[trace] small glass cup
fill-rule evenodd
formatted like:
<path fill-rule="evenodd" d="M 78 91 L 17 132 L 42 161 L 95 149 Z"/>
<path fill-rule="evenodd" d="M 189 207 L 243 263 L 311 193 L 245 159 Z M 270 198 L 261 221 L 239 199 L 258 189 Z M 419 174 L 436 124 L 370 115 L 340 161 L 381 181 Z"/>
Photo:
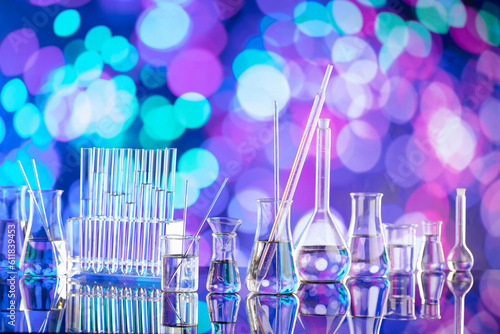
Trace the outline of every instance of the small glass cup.
<path fill-rule="evenodd" d="M 390 273 L 411 273 L 415 271 L 414 259 L 415 239 L 416 225 L 412 224 L 383 224 L 384 228 L 386 244 L 390 261 Z"/>
<path fill-rule="evenodd" d="M 161 266 L 162 278 L 161 285 L 164 292 L 194 292 L 198 290 L 199 272 L 199 243 L 200 237 L 191 235 L 165 235 L 160 238 Z"/>

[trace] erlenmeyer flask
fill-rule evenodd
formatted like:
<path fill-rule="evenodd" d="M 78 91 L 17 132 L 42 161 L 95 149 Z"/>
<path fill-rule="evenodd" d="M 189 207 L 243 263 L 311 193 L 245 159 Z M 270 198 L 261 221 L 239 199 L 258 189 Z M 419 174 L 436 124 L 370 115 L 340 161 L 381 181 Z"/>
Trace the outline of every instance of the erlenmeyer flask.
<path fill-rule="evenodd" d="M 246 299 L 246 310 L 252 334 L 268 334 L 272 333 L 289 334 L 293 334 L 297 316 L 298 299 L 294 294 L 274 295 L 250 293 Z"/>
<path fill-rule="evenodd" d="M 423 236 L 421 249 L 417 266 L 418 270 L 423 271 L 437 271 L 444 270 L 446 265 L 445 262 L 443 250 L 440 238 L 441 234 L 441 227 L 442 221 L 423 221 Z"/>
<path fill-rule="evenodd" d="M 258 199 L 258 223 L 252 253 L 248 267 L 245 283 L 249 291 L 270 294 L 284 294 L 296 292 L 298 282 L 295 265 L 293 259 L 293 246 L 290 228 L 290 211 L 291 201 L 283 201 L 272 199 Z M 273 227 L 281 204 L 283 207 L 282 212 L 282 216 L 279 221 L 276 233 L 272 233 Z"/>
<path fill-rule="evenodd" d="M 457 189 L 456 204 L 456 238 L 454 247 L 451 250 L 447 258 L 448 268 L 453 271 L 467 271 L 471 270 L 474 262 L 474 259 L 472 253 L 469 249 L 466 244 L 466 204 L 465 189 L 461 188 Z"/>
<path fill-rule="evenodd" d="M 234 252 L 236 248 L 236 232 L 242 222 L 240 219 L 225 217 L 214 217 L 207 220 L 213 232 L 213 251 L 212 258 L 206 284 L 207 290 L 211 292 L 224 293 L 234 293 L 240 291 L 241 285 L 239 271 Z"/>
<path fill-rule="evenodd" d="M 352 212 L 349 233 L 349 248 L 351 256 L 351 264 L 349 276 L 354 277 L 383 277 L 389 272 L 389 261 L 382 232 L 381 219 L 381 199 L 384 194 L 378 193 L 351 193 L 352 203 Z"/>
<path fill-rule="evenodd" d="M 298 287 L 297 296 L 300 300 L 298 319 L 304 330 L 308 333 L 334 334 L 338 331 L 346 316 L 349 308 L 350 300 L 349 293 L 345 285 L 341 281 L 328 284 L 314 283 L 303 283 Z"/>
<path fill-rule="evenodd" d="M 241 297 L 235 293 L 227 294 L 211 293 L 207 295 L 207 303 L 212 329 L 212 334 L 233 334 L 235 329 Z"/>
<path fill-rule="evenodd" d="M 345 242 L 338 229 L 334 219 L 330 211 L 330 157 L 331 131 L 329 127 L 329 119 L 320 119 L 317 132 L 316 172 L 315 207 L 314 212 L 304 230 L 299 238 L 297 249 L 296 264 L 299 275 L 299 279 L 304 282 L 329 282 L 341 280 L 348 273 L 350 262 L 350 257 Z"/>

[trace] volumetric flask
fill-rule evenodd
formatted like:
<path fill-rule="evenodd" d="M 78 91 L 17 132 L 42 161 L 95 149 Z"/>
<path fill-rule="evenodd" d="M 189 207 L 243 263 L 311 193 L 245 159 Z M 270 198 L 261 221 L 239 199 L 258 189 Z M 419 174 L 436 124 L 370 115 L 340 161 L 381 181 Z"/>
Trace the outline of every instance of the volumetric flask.
<path fill-rule="evenodd" d="M 27 231 L 20 262 L 21 269 L 25 275 L 46 276 L 58 276 L 66 274 L 67 260 L 67 248 L 64 230 L 61 217 L 61 200 L 62 190 L 46 190 L 44 191 L 29 191 L 30 197 L 30 212 Z"/>
<path fill-rule="evenodd" d="M 299 277 L 302 282 L 327 282 L 340 281 L 348 273 L 350 262 L 350 256 L 345 242 L 336 225 L 336 223 L 330 211 L 330 157 L 331 131 L 328 125 L 330 119 L 320 119 L 317 134 L 316 171 L 315 209 L 300 238 L 297 248 L 296 263 Z"/>
<path fill-rule="evenodd" d="M 472 253 L 466 244 L 466 204 L 465 189 L 460 188 L 457 189 L 456 204 L 456 226 L 455 224 L 456 234 L 455 244 L 450 252 L 447 259 L 449 269 L 453 271 L 471 271 L 474 261 Z"/>
<path fill-rule="evenodd" d="M 419 271 L 437 271 L 444 270 L 446 265 L 442 245 L 440 239 L 442 221 L 423 221 L 423 236 L 421 249 L 419 259 L 417 265 Z"/>
<path fill-rule="evenodd" d="M 389 263 L 381 225 L 381 199 L 384 194 L 378 193 L 351 193 L 352 203 L 352 212 L 349 233 L 349 246 L 351 257 L 351 267 L 349 272 L 349 276 L 354 277 L 383 277 L 389 272 Z"/>
<path fill-rule="evenodd" d="M 162 260 L 161 267 L 162 274 L 161 285 L 163 291 L 172 292 L 194 292 L 198 290 L 199 272 L 199 242 L 200 238 L 192 235 L 165 235 L 160 238 L 160 243 Z"/>
<path fill-rule="evenodd" d="M 231 293 L 238 292 L 241 287 L 240 275 L 235 256 L 236 239 L 236 232 L 242 222 L 238 219 L 225 217 L 208 218 L 208 222 L 213 232 L 213 250 L 211 262 L 206 285 L 208 291 L 220 293 Z"/>
<path fill-rule="evenodd" d="M 270 294 L 284 294 L 296 292 L 298 280 L 293 258 L 293 246 L 290 228 L 290 211 L 291 201 L 283 201 L 272 199 L 257 199 L 258 207 L 258 223 L 251 256 L 245 283 L 249 291 Z M 273 230 L 278 211 L 281 211 L 281 217 L 278 217 L 278 223 Z"/>
<path fill-rule="evenodd" d="M 398 225 L 392 224 L 383 224 L 384 228 L 386 245 L 388 250 L 388 254 L 390 262 L 390 273 L 411 273 L 415 270 L 414 263 L 415 230 L 416 225 L 410 224 L 402 224 Z"/>

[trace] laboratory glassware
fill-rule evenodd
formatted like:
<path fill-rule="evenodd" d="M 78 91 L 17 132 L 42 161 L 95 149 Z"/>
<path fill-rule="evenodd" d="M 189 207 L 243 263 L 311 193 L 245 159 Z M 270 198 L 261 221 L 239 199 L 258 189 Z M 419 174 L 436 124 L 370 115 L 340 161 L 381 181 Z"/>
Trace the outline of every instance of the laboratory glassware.
<path fill-rule="evenodd" d="M 26 232 L 27 232 L 27 220 L 25 207 L 26 197 L 26 186 L 0 186 L 0 269 L 12 272 L 19 270 L 19 264 Z"/>
<path fill-rule="evenodd" d="M 391 273 L 388 275 L 388 279 L 390 286 L 388 300 L 386 305 L 386 309 L 384 313 L 384 318 L 394 320 L 416 320 L 415 311 L 415 273 Z"/>
<path fill-rule="evenodd" d="M 441 319 L 440 308 L 440 300 L 442 293 L 444 285 L 445 279 L 445 274 L 440 271 L 423 271 L 418 273 L 417 280 L 418 278 L 419 291 L 422 302 L 421 312 L 420 317 L 426 319 Z"/>
<path fill-rule="evenodd" d="M 23 246 L 23 249 L 20 262 L 20 267 L 25 275 L 50 276 L 58 276 L 66 274 L 67 258 L 67 244 L 65 238 L 65 232 L 61 217 L 61 200 L 62 190 L 47 190 L 43 191 L 28 191 L 30 195 L 30 211 L 27 231 Z M 39 208 L 35 208 L 36 204 L 36 197 L 41 198 L 38 202 Z"/>
<path fill-rule="evenodd" d="M 296 264 L 300 281 L 307 282 L 327 282 L 338 281 L 344 278 L 349 270 L 350 260 L 349 252 L 345 242 L 336 225 L 336 223 L 330 211 L 330 159 L 331 131 L 329 127 L 329 119 L 320 119 L 317 132 L 316 173 L 315 206 L 314 211 L 304 230 L 299 238 L 298 246 L 296 248 Z"/>
<path fill-rule="evenodd" d="M 388 249 L 388 253 L 390 264 L 390 273 L 412 273 L 415 269 L 414 262 L 415 234 L 416 225 L 412 224 L 383 224 L 385 234 L 386 248 Z"/>
<path fill-rule="evenodd" d="M 199 243 L 200 237 L 191 235 L 167 235 L 160 238 L 161 252 L 162 262 L 161 260 L 162 284 L 162 290 L 169 292 L 194 292 L 198 290 L 199 274 Z"/>
<path fill-rule="evenodd" d="M 293 250 L 292 235 L 290 229 L 290 212 L 291 200 L 284 203 L 282 201 L 273 199 L 257 199 L 258 207 L 257 228 L 250 260 L 248 267 L 245 283 L 248 290 L 259 293 L 280 294 L 292 293 L 296 291 L 298 284 L 298 280 L 293 258 Z M 282 227 L 275 236 L 272 242 L 269 242 L 270 236 L 272 229 L 279 207 L 283 207 L 282 212 L 283 216 L 286 220 Z M 260 270 L 259 265 L 263 256 L 265 264 Z"/>
<path fill-rule="evenodd" d="M 53 333 L 60 332 L 66 307 L 66 277 L 60 277 L 25 276 L 20 279 L 20 287 L 22 299 L 21 309 L 26 313 L 27 325 L 30 333 Z"/>
<path fill-rule="evenodd" d="M 379 333 L 387 301 L 389 287 L 389 283 L 386 278 L 376 277 L 366 277 L 361 278 L 351 277 L 346 282 L 351 298 L 348 320 L 350 331 L 352 333 L 370 333 L 372 334 Z"/>
<path fill-rule="evenodd" d="M 447 284 L 449 289 L 454 296 L 454 308 L 455 334 L 464 334 L 464 315 L 465 307 L 464 303 L 466 294 L 469 292 L 473 285 L 474 281 L 473 277 L 469 270 L 464 272 L 450 272 L 447 277 Z"/>
<path fill-rule="evenodd" d="M 214 217 L 207 220 L 213 232 L 213 250 L 212 257 L 206 285 L 207 290 L 211 292 L 224 293 L 234 293 L 239 291 L 241 287 L 240 275 L 235 255 L 236 245 L 236 232 L 243 221 L 239 219 L 226 217 Z"/>
<path fill-rule="evenodd" d="M 423 221 L 423 238 L 419 258 L 417 264 L 418 271 L 437 271 L 444 270 L 446 265 L 445 262 L 442 244 L 440 239 L 441 235 L 441 229 L 442 221 Z"/>
<path fill-rule="evenodd" d="M 456 222 L 455 226 L 456 238 L 454 247 L 451 250 L 447 258 L 448 268 L 453 271 L 471 271 L 474 262 L 474 258 L 471 251 L 469 249 L 466 244 L 466 204 L 465 189 L 460 188 L 457 189 L 456 202 L 456 217 L 455 215 Z"/>
<path fill-rule="evenodd" d="M 297 315 L 298 303 L 297 297 L 293 294 L 277 294 L 279 295 L 250 293 L 246 299 L 246 310 L 251 332 L 253 334 L 282 333 L 285 334 L 294 333 Z"/>
<path fill-rule="evenodd" d="M 161 302 L 162 314 L 161 321 L 162 325 L 168 328 L 168 333 L 197 333 L 198 321 L 198 293 L 194 292 L 188 293 L 163 292 L 162 297 L 162 304 Z M 176 331 L 173 329 L 179 329 Z"/>
<path fill-rule="evenodd" d="M 349 310 L 350 296 L 346 286 L 340 281 L 328 283 L 301 283 L 296 294 L 299 300 L 298 321 L 306 332 L 324 333 L 335 334 L 342 324 Z"/>
<path fill-rule="evenodd" d="M 349 247 L 351 258 L 351 264 L 349 276 L 354 277 L 383 277 L 389 272 L 389 262 L 382 230 L 381 221 L 381 199 L 384 194 L 378 193 L 351 193 L 352 203 L 352 211 L 349 232 Z"/>
<path fill-rule="evenodd" d="M 212 334 L 233 334 L 235 329 L 238 315 L 239 306 L 241 298 L 239 294 L 235 293 L 224 294 L 216 293 L 209 293 L 206 298 L 212 330 Z"/>
<path fill-rule="evenodd" d="M 6 270 L 0 270 L 0 331 L 14 333 L 23 333 L 28 332 L 27 321 L 24 310 L 21 309 L 22 297 L 20 292 L 20 281 L 22 277 L 19 273 L 12 274 Z"/>

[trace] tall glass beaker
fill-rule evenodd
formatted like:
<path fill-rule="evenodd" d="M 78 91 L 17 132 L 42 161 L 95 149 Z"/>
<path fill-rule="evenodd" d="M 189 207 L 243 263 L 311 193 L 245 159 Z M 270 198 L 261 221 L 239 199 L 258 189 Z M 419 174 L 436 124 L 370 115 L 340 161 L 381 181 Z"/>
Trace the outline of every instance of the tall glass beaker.
<path fill-rule="evenodd" d="M 384 194 L 378 193 L 351 193 L 352 203 L 352 212 L 349 233 L 349 248 L 351 256 L 351 267 L 349 272 L 349 276 L 354 277 L 383 277 L 389 272 L 389 261 L 382 232 L 381 219 L 381 199 Z"/>
<path fill-rule="evenodd" d="M 316 173 L 315 206 L 314 212 L 300 237 L 297 249 L 296 263 L 299 277 L 302 282 L 328 282 L 339 281 L 348 273 L 350 262 L 350 256 L 345 242 L 336 225 L 336 223 L 330 211 L 330 157 L 331 131 L 329 127 L 329 119 L 320 119 L 317 132 Z"/>
<path fill-rule="evenodd" d="M 30 197 L 30 212 L 27 231 L 20 262 L 20 266 L 25 275 L 48 276 L 58 276 L 66 274 L 67 258 L 67 247 L 65 239 L 65 232 L 61 217 L 61 200 L 62 190 L 47 190 L 43 191 L 29 191 Z"/>
<path fill-rule="evenodd" d="M 258 207 L 258 223 L 249 265 L 245 282 L 246 286 L 250 291 L 267 294 L 284 294 L 296 292 L 298 281 L 296 270 L 293 259 L 293 250 L 292 235 L 290 229 L 290 211 L 291 201 L 283 201 L 272 199 L 257 199 Z M 280 207 L 282 205 L 282 216 L 277 218 Z M 279 223 L 274 227 L 276 218 Z"/>
<path fill-rule="evenodd" d="M 207 290 L 211 292 L 224 293 L 234 293 L 240 291 L 241 285 L 239 271 L 234 252 L 236 248 L 236 232 L 242 222 L 240 219 L 225 217 L 214 217 L 207 220 L 213 232 L 213 249 L 212 258 L 206 284 Z"/>

